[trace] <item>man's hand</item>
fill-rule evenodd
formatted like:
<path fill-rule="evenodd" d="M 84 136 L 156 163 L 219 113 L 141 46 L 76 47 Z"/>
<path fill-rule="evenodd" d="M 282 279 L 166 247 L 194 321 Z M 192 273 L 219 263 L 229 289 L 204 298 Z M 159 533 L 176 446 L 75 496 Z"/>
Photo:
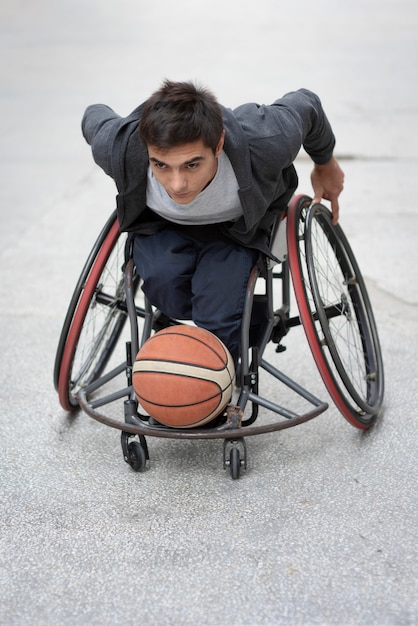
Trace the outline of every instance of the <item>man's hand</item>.
<path fill-rule="evenodd" d="M 321 165 L 315 164 L 314 168 L 311 175 L 311 181 L 314 193 L 313 203 L 320 203 L 322 199 L 328 200 L 331 204 L 332 218 L 333 225 L 338 222 L 339 214 L 339 205 L 338 198 L 343 189 L 344 183 L 344 173 L 340 167 L 334 156 L 328 163 Z"/>

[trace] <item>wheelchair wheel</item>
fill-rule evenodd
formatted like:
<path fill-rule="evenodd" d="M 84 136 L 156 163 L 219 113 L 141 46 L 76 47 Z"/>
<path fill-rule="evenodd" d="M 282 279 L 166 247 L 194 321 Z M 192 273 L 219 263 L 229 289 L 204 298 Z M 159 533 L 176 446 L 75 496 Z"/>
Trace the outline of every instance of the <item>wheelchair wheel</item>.
<path fill-rule="evenodd" d="M 345 418 L 354 426 L 361 429 L 369 428 L 377 416 L 383 400 L 384 380 L 382 355 L 375 322 L 366 287 L 352 250 L 340 226 L 332 224 L 330 212 L 321 205 L 311 205 L 311 199 L 305 195 L 295 199 L 288 211 L 288 244 L 289 262 L 295 294 L 301 319 L 314 359 L 325 384 L 334 402 Z"/>
<path fill-rule="evenodd" d="M 77 392 L 99 378 L 107 364 L 121 333 L 127 317 L 124 287 L 125 236 L 121 236 L 116 216 L 112 215 L 95 244 L 84 267 L 76 288 L 66 317 L 58 346 L 54 371 L 60 403 L 65 410 L 73 410 L 78 407 Z"/>
<path fill-rule="evenodd" d="M 73 320 L 74 314 L 87 279 L 90 273 L 93 264 L 108 234 L 116 219 L 116 211 L 114 211 L 106 223 L 99 235 L 88 257 L 82 270 L 72 296 L 63 325 L 60 336 L 57 348 L 54 369 L 53 379 L 55 390 L 58 391 L 58 383 L 63 354 L 71 324 Z"/>

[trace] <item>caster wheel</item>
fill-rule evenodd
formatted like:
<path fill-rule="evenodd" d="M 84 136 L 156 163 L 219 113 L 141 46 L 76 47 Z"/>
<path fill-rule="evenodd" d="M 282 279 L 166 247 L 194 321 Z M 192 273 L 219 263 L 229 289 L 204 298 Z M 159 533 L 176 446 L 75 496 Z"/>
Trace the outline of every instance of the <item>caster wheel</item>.
<path fill-rule="evenodd" d="M 240 475 L 241 464 L 240 453 L 239 449 L 236 447 L 232 447 L 230 451 L 230 464 L 229 462 L 230 467 L 231 479 L 238 479 Z"/>
<path fill-rule="evenodd" d="M 235 440 L 229 439 L 224 440 L 223 455 L 223 465 L 224 469 L 229 468 L 232 479 L 239 479 L 241 472 L 241 468 L 247 469 L 247 453 L 245 441 L 243 437 L 242 437 Z"/>
<path fill-rule="evenodd" d="M 140 443 L 136 441 L 134 441 L 128 444 L 128 457 L 127 461 L 132 469 L 137 472 L 141 471 L 145 468 L 146 462 L 146 454 L 144 449 Z"/>

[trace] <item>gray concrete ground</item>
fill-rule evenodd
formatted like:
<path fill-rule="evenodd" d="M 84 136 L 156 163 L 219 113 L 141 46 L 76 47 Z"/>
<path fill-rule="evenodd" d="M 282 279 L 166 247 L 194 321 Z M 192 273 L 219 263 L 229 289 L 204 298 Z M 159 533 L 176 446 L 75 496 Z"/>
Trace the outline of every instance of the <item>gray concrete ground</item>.
<path fill-rule="evenodd" d="M 416 468 L 418 392 L 417 246 L 418 12 L 415 0 L 321 0 L 213 2 L 119 0 L 111 4 L 96 0 L 34 0 L 30 2 L 3 0 L 0 7 L 1 197 L 0 371 L 1 441 L 0 623 L 5 625 L 156 624 L 182 625 L 299 624 L 412 625 L 418 622 L 417 553 L 417 475 Z M 349 236 L 368 283 L 380 331 L 386 366 L 387 388 L 384 413 L 377 426 L 365 434 L 353 429 L 332 406 L 326 414 L 301 427 L 248 440 L 250 467 L 238 482 L 221 470 L 221 442 L 150 441 L 152 464 L 144 474 L 134 474 L 122 460 L 118 434 L 80 414 L 71 417 L 61 410 L 51 382 L 57 340 L 75 280 L 99 228 L 113 208 L 113 184 L 95 166 L 78 128 L 85 105 L 101 100 L 126 115 L 166 77 L 176 79 L 197 78 L 212 88 L 223 103 L 232 107 L 247 99 L 265 103 L 301 85 L 317 90 L 333 123 L 346 176 L 341 222 Z M 300 375 L 312 391 L 327 398 L 302 337 L 290 338 L 282 367 Z M 309 163 L 300 157 L 301 191 L 309 192 Z"/>

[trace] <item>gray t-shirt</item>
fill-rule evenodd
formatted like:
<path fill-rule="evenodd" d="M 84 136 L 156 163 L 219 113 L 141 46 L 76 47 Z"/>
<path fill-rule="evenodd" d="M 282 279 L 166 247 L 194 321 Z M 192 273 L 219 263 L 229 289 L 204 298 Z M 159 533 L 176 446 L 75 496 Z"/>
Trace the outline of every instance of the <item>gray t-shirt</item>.
<path fill-rule="evenodd" d="M 185 204 L 178 204 L 170 197 L 164 188 L 153 175 L 151 167 L 148 168 L 147 191 L 147 206 L 156 213 L 169 221 L 184 225 L 196 225 L 213 224 L 237 220 L 243 213 L 238 194 L 238 184 L 234 171 L 227 155 L 222 151 L 218 159 L 218 166 L 216 174 L 210 184 L 189 203 Z"/>

